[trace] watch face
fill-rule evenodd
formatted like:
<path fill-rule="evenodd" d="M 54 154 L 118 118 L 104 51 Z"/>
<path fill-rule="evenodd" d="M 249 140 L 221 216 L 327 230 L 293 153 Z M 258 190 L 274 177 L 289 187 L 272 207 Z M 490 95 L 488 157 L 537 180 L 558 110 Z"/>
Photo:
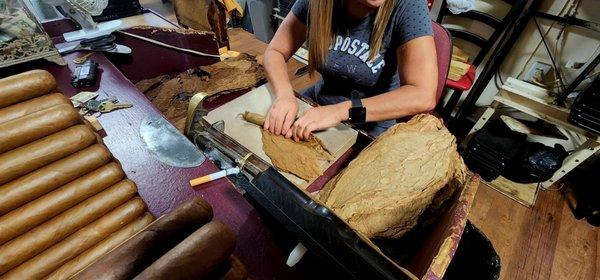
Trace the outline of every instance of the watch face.
<path fill-rule="evenodd" d="M 364 123 L 366 119 L 366 108 L 364 107 L 354 107 L 349 109 L 349 121 L 352 123 Z"/>

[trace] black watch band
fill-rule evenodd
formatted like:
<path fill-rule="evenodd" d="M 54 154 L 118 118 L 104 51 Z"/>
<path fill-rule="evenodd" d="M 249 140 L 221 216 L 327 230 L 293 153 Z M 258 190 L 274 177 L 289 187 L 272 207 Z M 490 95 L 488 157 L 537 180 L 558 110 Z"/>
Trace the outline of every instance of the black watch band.
<path fill-rule="evenodd" d="M 356 124 L 365 123 L 366 119 L 366 109 L 363 105 L 358 93 L 359 92 L 353 91 L 351 94 L 351 107 L 349 110 L 349 122 L 352 123 Z"/>
<path fill-rule="evenodd" d="M 355 98 L 357 99 L 351 99 L 351 104 L 352 106 L 350 107 L 355 108 L 359 108 L 363 107 L 363 105 L 361 99 Z"/>

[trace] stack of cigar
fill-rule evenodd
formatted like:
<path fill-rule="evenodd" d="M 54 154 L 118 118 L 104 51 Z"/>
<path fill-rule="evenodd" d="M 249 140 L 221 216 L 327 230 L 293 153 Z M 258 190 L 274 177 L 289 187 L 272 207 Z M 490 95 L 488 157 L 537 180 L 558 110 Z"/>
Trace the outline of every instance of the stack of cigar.
<path fill-rule="evenodd" d="M 136 185 L 126 178 L 122 169 L 90 125 L 81 118 L 68 99 L 56 91 L 57 83 L 53 76 L 45 71 L 36 70 L 0 79 L 0 279 L 67 279 L 150 224 L 154 219 L 137 193 Z"/>
<path fill-rule="evenodd" d="M 198 279 L 242 280 L 247 278 L 247 272 L 243 264 L 235 257 L 231 255 L 235 247 L 235 235 L 227 226 L 217 221 L 211 221 L 213 217 L 212 207 L 204 200 L 197 198 L 182 204 L 168 214 L 160 217 L 146 228 L 107 254 L 100 258 L 75 276 L 74 279 L 153 279 L 157 280 Z"/>
<path fill-rule="evenodd" d="M 235 235 L 228 227 L 217 221 L 212 221 L 213 214 L 212 207 L 202 199 L 191 200 L 170 213 L 155 220 L 138 194 L 135 184 L 126 178 L 122 168 L 89 124 L 79 116 L 69 100 L 56 91 L 57 83 L 53 76 L 46 71 L 34 70 L 0 80 L 0 279 L 225 279 L 234 280 L 247 278 L 247 273 L 242 263 L 231 255 L 235 247 Z"/>

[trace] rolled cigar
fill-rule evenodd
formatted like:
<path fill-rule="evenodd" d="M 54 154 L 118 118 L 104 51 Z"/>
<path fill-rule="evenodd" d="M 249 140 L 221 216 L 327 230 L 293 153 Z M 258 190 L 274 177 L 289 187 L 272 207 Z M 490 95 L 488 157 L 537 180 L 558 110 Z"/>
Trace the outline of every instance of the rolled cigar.
<path fill-rule="evenodd" d="M 247 271 L 245 267 L 241 261 L 236 257 L 232 255 L 227 261 L 223 263 L 205 279 L 214 280 L 243 280 L 247 279 L 248 275 Z"/>
<path fill-rule="evenodd" d="M 68 279 L 100 257 L 118 246 L 132 236 L 143 229 L 155 219 L 150 213 L 146 213 L 146 214 L 127 225 L 125 227 L 114 233 L 96 245 L 82 253 L 80 255 L 66 263 L 46 277 L 44 278 L 47 280 L 53 280 Z"/>
<path fill-rule="evenodd" d="M 0 217 L 0 244 L 7 242 L 13 238 L 22 234 L 57 215 L 120 181 L 125 176 L 119 164 L 112 162 L 65 185 L 35 200 Z"/>
<path fill-rule="evenodd" d="M 78 125 L 66 129 L 10 151 L 0 154 L 0 184 L 4 183 L 35 170 L 50 163 L 63 158 L 81 150 L 97 142 L 96 134 L 90 128 L 85 125 Z"/>
<path fill-rule="evenodd" d="M 57 83 L 54 77 L 49 72 L 42 70 L 33 70 L 0 79 L 0 108 L 1 108 L 42 95 L 56 89 Z"/>
<path fill-rule="evenodd" d="M 188 237 L 153 263 L 141 273 L 134 278 L 138 280 L 147 279 L 153 279 L 157 280 L 164 279 L 203 279 L 208 275 L 222 263 L 229 258 L 235 247 L 235 235 L 227 226 L 217 221 L 213 221 L 203 226 Z"/>
<path fill-rule="evenodd" d="M 0 246 L 0 275 L 19 265 L 48 248 L 61 241 L 66 237 L 97 219 L 116 207 L 133 197 L 136 193 L 136 188 L 132 181 L 124 180 L 123 181 L 96 195 L 80 203 L 74 207 L 64 212 L 50 220 L 38 226 L 24 234 Z"/>
<path fill-rule="evenodd" d="M 75 275 L 74 279 L 130 279 L 139 273 L 197 229 L 211 220 L 213 216 L 212 207 L 207 202 L 200 198 L 196 198 L 184 203 L 168 214 L 160 217 L 144 230 L 132 237 L 124 243 L 93 263 L 82 271 Z"/>
<path fill-rule="evenodd" d="M 61 104 L 72 105 L 71 101 L 67 98 L 61 93 L 51 93 L 19 103 L 0 109 L 0 123 L 2 123 L 16 119 L 30 114 L 35 112 L 55 106 Z"/>
<path fill-rule="evenodd" d="M 41 168 L 0 186 L 0 216 L 23 205 L 65 184 L 98 168 L 107 163 L 111 160 L 112 156 L 106 147 L 101 144 L 95 144 L 83 150 Z"/>
<path fill-rule="evenodd" d="M 81 122 L 79 115 L 71 105 L 65 104 L 61 104 L 25 116 L 11 121 L 0 124 L 0 153 L 16 148 L 67 128 Z"/>
<path fill-rule="evenodd" d="M 329 161 L 333 160 L 332 153 L 321 139 L 317 137 L 311 133 L 309 139 L 305 140 L 309 142 L 314 141 L 311 145 L 319 145 L 314 147 L 320 152 L 320 156 L 324 159 Z M 259 114 L 246 111 L 246 112 L 242 114 L 243 118 L 248 122 L 252 123 L 261 127 L 263 126 L 265 121 L 265 117 Z"/>
<path fill-rule="evenodd" d="M 143 201 L 140 197 L 136 197 L 115 209 L 88 225 L 74 233 L 59 243 L 49 248 L 33 258 L 3 275 L 4 279 L 40 279 L 53 271 L 82 252 L 91 247 L 118 230 L 124 225 L 141 216 L 145 210 L 145 205 Z"/>
<path fill-rule="evenodd" d="M 259 126 L 263 126 L 265 121 L 265 117 L 264 116 L 259 114 L 246 111 L 243 115 L 243 117 L 246 121 L 254 124 Z"/>

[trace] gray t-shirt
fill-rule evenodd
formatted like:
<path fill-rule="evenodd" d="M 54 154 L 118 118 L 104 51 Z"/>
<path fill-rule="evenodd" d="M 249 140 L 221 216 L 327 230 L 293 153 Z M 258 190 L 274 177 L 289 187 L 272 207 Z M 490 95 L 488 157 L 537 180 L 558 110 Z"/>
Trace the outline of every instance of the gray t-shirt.
<path fill-rule="evenodd" d="M 381 94 L 399 87 L 401 83 L 398 76 L 396 51 L 398 47 L 415 38 L 433 34 L 426 0 L 396 0 L 396 4 L 390 18 L 379 54 L 373 61 L 368 61 L 371 32 L 376 13 L 362 20 L 352 20 L 344 15 L 343 7 L 335 5 L 333 18 L 335 34 L 335 39 L 329 49 L 328 57 L 324 67 L 317 69 L 323 78 L 312 87 L 304 94 L 321 104 L 331 104 L 340 102 L 350 97 L 350 93 L 354 90 L 360 92 L 360 98 Z M 306 25 L 308 17 L 308 0 L 297 0 L 290 10 L 302 22 Z M 383 125 L 387 128 L 395 122 Z M 341 5 L 339 1 L 335 1 L 336 5 Z"/>

